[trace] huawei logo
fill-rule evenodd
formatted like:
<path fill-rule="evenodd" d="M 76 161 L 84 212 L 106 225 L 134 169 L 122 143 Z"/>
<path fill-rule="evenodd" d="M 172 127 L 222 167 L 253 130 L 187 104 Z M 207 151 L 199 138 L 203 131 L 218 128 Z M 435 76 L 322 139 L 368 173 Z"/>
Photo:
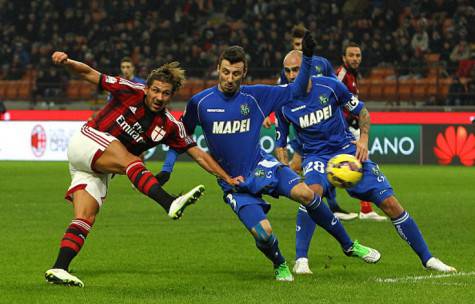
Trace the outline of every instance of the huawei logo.
<path fill-rule="evenodd" d="M 451 126 L 446 129 L 444 133 L 437 133 L 436 144 L 434 148 L 434 153 L 437 157 L 440 164 L 447 165 L 451 163 L 454 157 L 458 157 L 461 163 L 466 166 L 473 166 L 475 162 L 475 138 L 474 134 L 468 134 L 466 128 L 462 126 L 458 126 L 455 130 L 455 126 Z"/>

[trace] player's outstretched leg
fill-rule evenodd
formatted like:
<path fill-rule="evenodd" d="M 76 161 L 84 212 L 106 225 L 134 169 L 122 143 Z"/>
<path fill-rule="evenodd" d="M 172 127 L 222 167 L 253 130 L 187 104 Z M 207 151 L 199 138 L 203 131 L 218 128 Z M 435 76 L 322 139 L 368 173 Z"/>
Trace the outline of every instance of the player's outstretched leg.
<path fill-rule="evenodd" d="M 304 206 L 300 205 L 297 213 L 296 226 L 296 259 L 295 264 L 292 271 L 296 274 L 313 274 L 309 267 L 308 260 L 308 252 L 311 240 L 316 227 L 315 223 L 307 213 L 307 211 Z"/>
<path fill-rule="evenodd" d="M 443 272 L 456 272 L 455 268 L 445 264 L 438 259 L 432 256 L 424 239 L 421 232 L 413 219 L 402 207 L 394 196 L 390 196 L 383 201 L 380 205 L 380 207 L 392 220 L 394 226 L 400 237 L 408 243 L 416 254 L 418 255 L 423 265 L 428 269 Z"/>
<path fill-rule="evenodd" d="M 125 171 L 128 177 L 138 190 L 153 199 L 163 207 L 169 216 L 174 219 L 179 219 L 182 215 L 185 208 L 191 204 L 195 203 L 201 196 L 204 192 L 205 189 L 203 185 L 197 186 L 185 194 L 178 197 L 175 197 L 169 194 L 162 188 L 154 175 L 148 170 L 146 168 L 141 160 L 135 160 L 128 165 Z"/>
<path fill-rule="evenodd" d="M 345 254 L 363 259 L 365 262 L 372 263 L 376 263 L 380 258 L 379 252 L 374 249 L 362 245 L 357 242 L 353 243 L 340 221 L 322 201 L 321 197 L 316 193 L 315 193 L 306 185 L 301 183 L 292 188 L 291 195 L 293 199 L 301 202 L 307 210 L 308 214 L 315 222 L 315 223 L 323 228 L 335 238 L 340 244 Z M 358 250 L 363 247 L 368 250 Z"/>

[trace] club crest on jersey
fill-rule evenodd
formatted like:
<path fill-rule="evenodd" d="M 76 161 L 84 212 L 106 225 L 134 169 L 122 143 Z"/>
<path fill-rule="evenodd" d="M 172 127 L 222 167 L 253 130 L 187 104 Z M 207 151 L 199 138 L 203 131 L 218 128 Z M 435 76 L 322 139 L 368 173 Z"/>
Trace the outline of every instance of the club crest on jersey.
<path fill-rule="evenodd" d="M 317 76 L 322 76 L 323 74 L 320 66 L 315 66 L 316 72 L 317 72 Z"/>
<path fill-rule="evenodd" d="M 323 95 L 321 95 L 319 96 L 319 100 L 321 104 L 322 105 L 323 105 L 327 104 L 329 100 L 327 96 Z"/>
<path fill-rule="evenodd" d="M 255 170 L 254 175 L 254 176 L 259 177 L 264 177 L 265 175 L 265 171 L 263 169 L 259 168 Z"/>
<path fill-rule="evenodd" d="M 240 107 L 240 111 L 242 115 L 246 116 L 250 114 L 250 109 L 247 103 L 243 104 L 241 104 Z"/>
<path fill-rule="evenodd" d="M 162 140 L 166 133 L 160 126 L 155 126 L 151 134 L 151 139 L 156 142 L 158 142 Z"/>

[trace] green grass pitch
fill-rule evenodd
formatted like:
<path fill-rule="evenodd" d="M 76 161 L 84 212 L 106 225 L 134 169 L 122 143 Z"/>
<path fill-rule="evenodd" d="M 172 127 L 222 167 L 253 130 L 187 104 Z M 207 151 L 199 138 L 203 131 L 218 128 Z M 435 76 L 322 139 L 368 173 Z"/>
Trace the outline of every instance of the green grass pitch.
<path fill-rule="evenodd" d="M 113 179 L 108 197 L 81 252 L 71 265 L 73 273 L 80 277 L 86 285 L 85 289 L 48 285 L 43 278 L 44 271 L 50 268 L 56 256 L 60 239 L 72 216 L 72 207 L 61 198 L 70 182 L 67 162 L 0 162 L 0 224 L 0 303 L 419 303 L 475 303 L 475 175 L 474 168 L 455 167 L 386 165 L 381 167 L 395 188 L 397 196 L 419 225 L 433 254 L 459 270 L 459 275 L 445 276 L 425 271 L 407 244 L 401 240 L 390 223 L 363 222 L 358 220 L 343 223 L 351 236 L 379 250 L 382 254 L 382 260 L 375 266 L 344 256 L 336 242 L 318 227 L 311 246 L 310 261 L 314 276 L 297 276 L 293 283 L 274 281 L 271 265 L 255 247 L 251 236 L 240 223 L 230 208 L 222 202 L 222 196 L 213 178 L 194 163 L 179 163 L 166 189 L 177 194 L 201 182 L 207 189 L 206 195 L 196 205 L 189 207 L 180 221 L 171 221 L 157 204 L 132 189 L 126 177 L 120 176 Z M 285 257 L 293 266 L 294 252 L 296 204 L 284 198 L 277 200 L 269 199 L 273 206 L 269 216 Z M 338 196 L 343 207 L 354 211 L 358 210 L 357 201 L 340 192 Z M 158 171 L 161 163 L 148 163 L 151 170 Z"/>

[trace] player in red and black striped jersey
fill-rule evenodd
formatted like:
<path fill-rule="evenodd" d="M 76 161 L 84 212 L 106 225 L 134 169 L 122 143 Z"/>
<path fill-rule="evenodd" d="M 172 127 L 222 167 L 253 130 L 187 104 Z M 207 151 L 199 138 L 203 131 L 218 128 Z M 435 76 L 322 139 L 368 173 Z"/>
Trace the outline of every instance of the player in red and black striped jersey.
<path fill-rule="evenodd" d="M 103 109 L 71 138 L 68 148 L 68 157 L 72 182 L 65 197 L 72 201 L 74 209 L 74 219 L 68 227 L 62 239 L 58 256 L 54 266 L 45 273 L 46 280 L 51 283 L 84 287 L 82 281 L 68 272 L 69 264 L 81 249 L 106 195 L 111 174 L 125 174 L 137 189 L 160 204 L 172 219 L 180 218 L 185 208 L 199 199 L 204 191 L 204 186 L 200 185 L 181 196 L 175 197 L 164 191 L 155 176 L 146 169 L 139 155 L 150 148 L 162 143 L 166 144 L 178 152 L 186 152 L 206 170 L 233 186 L 242 181 L 242 177 L 231 178 L 210 155 L 201 150 L 187 133 L 182 123 L 174 118 L 165 108 L 184 81 L 184 70 L 180 68 L 178 62 L 166 64 L 151 72 L 145 86 L 131 82 L 125 79 L 102 74 L 83 63 L 69 59 L 65 52 L 54 52 L 52 59 L 55 64 L 62 65 L 88 81 L 111 93 L 112 99 Z"/>
<path fill-rule="evenodd" d="M 351 42 L 345 46 L 342 55 L 343 65 L 337 68 L 336 73 L 338 79 L 343 82 L 353 95 L 358 96 L 359 92 L 358 87 L 358 70 L 362 60 L 362 55 L 360 46 L 355 43 Z M 360 209 L 359 218 L 363 219 L 378 220 L 376 221 L 386 220 L 387 218 L 379 215 L 374 211 L 370 202 L 362 201 L 360 203 Z M 350 130 L 357 140 L 360 136 L 358 116 L 353 115 L 345 110 L 344 114 Z"/>

